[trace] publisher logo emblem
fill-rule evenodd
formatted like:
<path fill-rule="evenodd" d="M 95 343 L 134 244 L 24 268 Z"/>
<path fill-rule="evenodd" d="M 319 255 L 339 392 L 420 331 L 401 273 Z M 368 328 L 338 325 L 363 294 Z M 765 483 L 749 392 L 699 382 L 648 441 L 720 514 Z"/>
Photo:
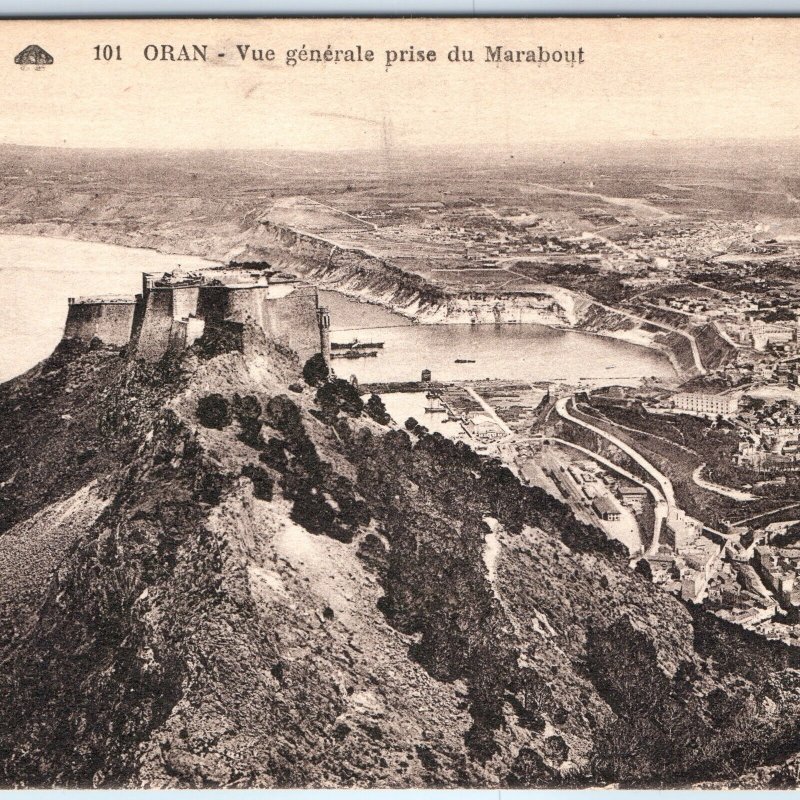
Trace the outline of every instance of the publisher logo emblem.
<path fill-rule="evenodd" d="M 41 47 L 35 44 L 33 44 L 24 48 L 14 59 L 14 63 L 22 66 L 31 65 L 39 67 L 47 65 L 53 64 L 54 58 Z"/>

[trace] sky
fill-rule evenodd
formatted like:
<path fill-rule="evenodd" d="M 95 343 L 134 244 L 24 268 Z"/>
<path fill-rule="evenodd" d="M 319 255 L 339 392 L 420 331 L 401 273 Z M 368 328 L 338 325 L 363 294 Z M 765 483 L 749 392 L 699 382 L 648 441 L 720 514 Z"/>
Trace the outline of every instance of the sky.
<path fill-rule="evenodd" d="M 300 20 L 1 21 L 0 27 L 0 143 L 66 147 L 215 148 L 322 150 L 442 147 L 518 148 L 548 142 L 702 139 L 759 139 L 793 137 L 800 135 L 800 19 L 484 20 Z M 584 64 L 486 63 L 486 46 L 583 53 Z M 285 65 L 287 48 L 346 49 L 359 45 L 376 53 L 374 62 Z M 208 62 L 147 61 L 144 47 L 168 44 L 178 53 L 181 45 L 208 45 Z M 35 42 L 52 55 L 55 63 L 40 69 L 15 65 L 13 55 Z M 436 50 L 437 62 L 385 64 L 385 51 Z M 236 45 L 275 50 L 275 62 L 241 61 Z M 451 63 L 446 56 L 453 46 L 474 51 L 475 63 Z M 122 60 L 95 60 L 95 45 L 120 46 Z"/>

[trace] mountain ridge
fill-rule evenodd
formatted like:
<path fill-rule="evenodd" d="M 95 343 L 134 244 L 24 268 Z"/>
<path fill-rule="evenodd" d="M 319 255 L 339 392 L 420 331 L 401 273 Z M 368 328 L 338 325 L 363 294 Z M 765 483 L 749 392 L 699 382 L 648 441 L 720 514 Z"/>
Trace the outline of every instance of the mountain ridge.
<path fill-rule="evenodd" d="M 375 421 L 349 384 L 302 374 L 297 358 L 267 342 L 257 328 L 235 341 L 207 333 L 191 350 L 148 367 L 113 347 L 66 345 L 29 373 L 0 387 L 0 405 L 8 420 L 0 433 L 1 577 L 12 586 L 0 608 L 0 782 L 9 786 L 187 787 L 394 786 L 672 786 L 719 780 L 776 763 L 759 781 L 791 782 L 779 764 L 797 750 L 798 652 L 709 621 L 630 570 L 621 551 L 542 491 L 524 486 L 501 464 L 412 424 L 411 431 Z M 17 542 L 54 540 L 23 594 L 12 591 L 24 564 L 4 557 Z"/>

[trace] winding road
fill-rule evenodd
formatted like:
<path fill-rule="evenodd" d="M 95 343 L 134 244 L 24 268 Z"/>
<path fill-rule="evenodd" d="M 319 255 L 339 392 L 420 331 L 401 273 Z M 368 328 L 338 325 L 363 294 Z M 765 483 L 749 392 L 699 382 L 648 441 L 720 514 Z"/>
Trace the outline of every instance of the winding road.
<path fill-rule="evenodd" d="M 589 430 L 603 438 L 609 441 L 629 456 L 657 482 L 666 501 L 671 509 L 676 507 L 674 492 L 671 481 L 650 462 L 637 451 L 619 438 L 604 430 L 572 415 L 567 408 L 569 402 L 572 398 L 560 398 L 555 405 L 556 412 L 563 418 Z"/>
<path fill-rule="evenodd" d="M 656 504 L 655 512 L 656 516 L 655 531 L 652 544 L 648 552 L 652 554 L 657 552 L 659 544 L 659 534 L 661 527 L 661 521 L 675 515 L 678 510 L 671 481 L 651 463 L 626 443 L 612 434 L 572 415 L 568 409 L 569 398 L 560 398 L 555 405 L 555 410 L 562 418 L 590 431 L 610 442 L 636 462 L 659 486 L 661 498 Z"/>
<path fill-rule="evenodd" d="M 702 471 L 707 464 L 703 463 L 696 468 L 692 474 L 692 478 L 695 484 L 704 489 L 740 502 L 745 502 L 759 499 L 757 496 L 747 492 L 720 485 L 707 480 L 702 477 Z"/>
<path fill-rule="evenodd" d="M 687 340 L 689 344 L 696 369 L 701 376 L 707 373 L 702 361 L 697 343 L 693 335 L 687 332 L 661 322 L 650 319 L 644 316 L 638 315 L 627 309 L 617 308 L 605 305 L 595 300 L 595 304 L 608 311 L 626 316 L 640 323 L 648 324 L 666 331 L 680 336 Z"/>
<path fill-rule="evenodd" d="M 559 438 L 553 437 L 551 441 L 561 446 L 573 449 L 597 462 L 610 471 L 620 474 L 628 480 L 646 489 L 653 498 L 655 505 L 655 515 L 653 537 L 653 543 L 648 551 L 653 553 L 657 551 L 662 521 L 666 516 L 666 504 L 663 497 L 657 488 L 641 480 L 628 471 L 612 462 L 600 454 L 576 444 Z"/>

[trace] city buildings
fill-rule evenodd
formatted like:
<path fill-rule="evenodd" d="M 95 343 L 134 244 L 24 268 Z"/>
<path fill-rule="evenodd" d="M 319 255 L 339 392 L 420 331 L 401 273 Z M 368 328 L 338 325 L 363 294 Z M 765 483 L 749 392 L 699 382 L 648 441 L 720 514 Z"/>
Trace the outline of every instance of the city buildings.
<path fill-rule="evenodd" d="M 599 518 L 605 521 L 617 521 L 621 519 L 621 512 L 615 501 L 609 495 L 604 493 L 597 496 L 592 500 L 592 507 Z"/>
<path fill-rule="evenodd" d="M 640 513 L 643 511 L 645 504 L 648 499 L 648 493 L 645 488 L 638 486 L 632 486 L 628 487 L 622 487 L 619 492 L 622 504 L 627 507 L 631 508 L 635 513 Z"/>
<path fill-rule="evenodd" d="M 674 408 L 705 416 L 714 417 L 718 416 L 727 417 L 735 416 L 738 411 L 741 394 L 736 393 L 722 394 L 696 393 L 677 393 L 671 399 Z"/>

